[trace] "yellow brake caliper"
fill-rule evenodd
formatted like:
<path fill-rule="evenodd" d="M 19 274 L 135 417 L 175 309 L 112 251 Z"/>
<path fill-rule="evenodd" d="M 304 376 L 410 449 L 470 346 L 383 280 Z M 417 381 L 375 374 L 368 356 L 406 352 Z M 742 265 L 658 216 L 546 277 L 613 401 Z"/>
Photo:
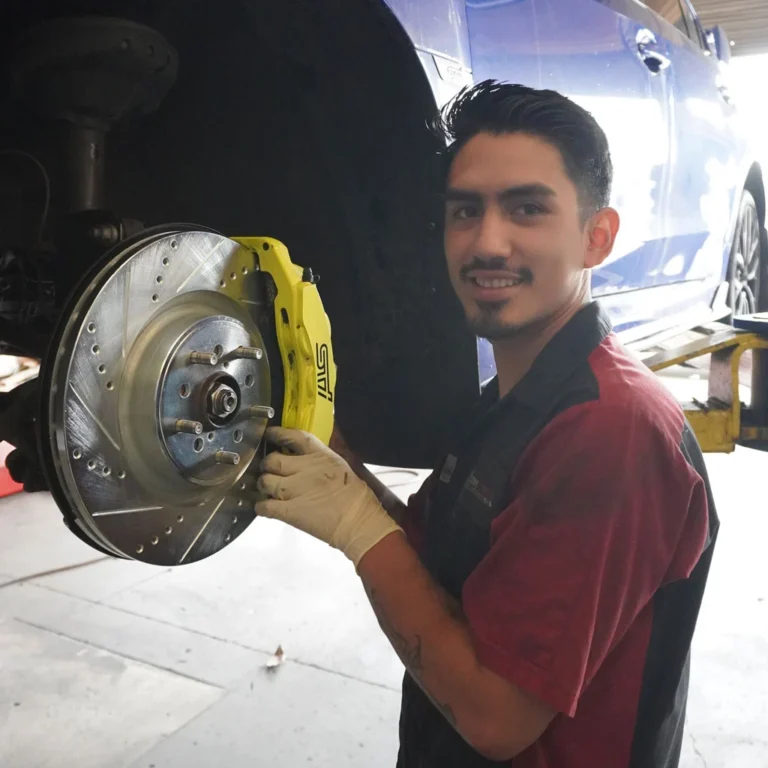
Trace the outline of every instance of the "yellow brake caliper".
<path fill-rule="evenodd" d="M 232 238 L 253 252 L 262 270 L 269 273 L 275 282 L 277 290 L 275 305 L 277 339 L 283 364 L 285 384 L 284 406 L 281 422 L 283 426 L 311 432 L 327 445 L 333 432 L 336 370 L 333 354 L 330 322 L 324 310 L 317 287 L 312 281 L 304 280 L 304 269 L 292 263 L 287 248 L 280 242 L 271 238 L 244 237 Z"/>

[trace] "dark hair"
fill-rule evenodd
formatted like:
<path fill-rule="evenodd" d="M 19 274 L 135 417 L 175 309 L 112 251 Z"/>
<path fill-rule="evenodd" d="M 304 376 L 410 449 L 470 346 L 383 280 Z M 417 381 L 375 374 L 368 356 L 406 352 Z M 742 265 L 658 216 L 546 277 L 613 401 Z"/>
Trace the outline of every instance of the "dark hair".
<path fill-rule="evenodd" d="M 438 113 L 434 128 L 448 140 L 446 172 L 459 150 L 472 138 L 479 133 L 499 134 L 524 133 L 538 137 L 558 149 L 562 157 L 567 174 L 577 188 L 582 206 L 596 210 L 609 205 L 613 173 L 613 167 L 606 135 L 592 115 L 587 111 L 561 94 L 551 90 L 538 90 L 523 86 L 488 80 L 464 89 Z"/>

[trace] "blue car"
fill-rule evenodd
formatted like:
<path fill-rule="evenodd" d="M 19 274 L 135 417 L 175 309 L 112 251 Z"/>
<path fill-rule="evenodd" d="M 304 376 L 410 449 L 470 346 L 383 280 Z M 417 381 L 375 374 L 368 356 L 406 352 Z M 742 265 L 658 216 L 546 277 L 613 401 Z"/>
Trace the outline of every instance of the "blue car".
<path fill-rule="evenodd" d="M 593 274 L 593 292 L 605 306 L 624 341 L 635 341 L 668 331 L 765 308 L 766 296 L 760 294 L 761 272 L 768 253 L 765 237 L 765 193 L 761 170 L 748 149 L 728 87 L 729 44 L 722 29 L 704 30 L 689 0 L 468 0 L 461 2 L 389 0 L 389 5 L 413 38 L 438 103 L 450 93 L 447 81 L 462 83 L 493 78 L 561 91 L 592 112 L 608 135 L 616 169 L 612 204 L 622 213 L 622 229 L 611 260 Z M 487 354 L 483 354 L 486 375 L 492 372 Z"/>
<path fill-rule="evenodd" d="M 728 85 L 729 44 L 722 29 L 704 30 L 689 0 L 269 0 L 5 0 L 0 3 L 0 45 L 7 54 L 0 103 L 0 147 L 18 147 L 42 160 L 50 180 L 50 199 L 46 198 L 37 169 L 20 156 L 0 155 L 0 271 L 21 270 L 38 289 L 34 314 L 0 281 L 0 332 L 7 350 L 29 349 L 70 290 L 98 256 L 100 245 L 134 228 L 184 221 L 233 235 L 269 235 L 286 243 L 295 261 L 321 274 L 320 292 L 332 322 L 338 371 L 337 418 L 351 443 L 371 462 L 429 467 L 493 367 L 486 350 L 468 331 L 444 273 L 441 234 L 441 140 L 427 127 L 433 113 L 467 85 L 490 78 L 561 91 L 592 111 L 609 136 L 615 164 L 613 203 L 622 215 L 622 232 L 611 260 L 594 273 L 593 287 L 623 339 L 633 341 L 762 308 L 768 294 L 760 287 L 767 255 L 763 174 L 749 152 Z M 46 224 L 67 220 L 53 252 L 38 242 Z M 42 253 L 52 262 L 50 281 L 37 278 Z M 84 19 L 77 27 L 44 27 L 45 20 Z M 83 186 L 83 163 L 99 171 Z M 61 127 L 77 123 L 79 140 Z"/>

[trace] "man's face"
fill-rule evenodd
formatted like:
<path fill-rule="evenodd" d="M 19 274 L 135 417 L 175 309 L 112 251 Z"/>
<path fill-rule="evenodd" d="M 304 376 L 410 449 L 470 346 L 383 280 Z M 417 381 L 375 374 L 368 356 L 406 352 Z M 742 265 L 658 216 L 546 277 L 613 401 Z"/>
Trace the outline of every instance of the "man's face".
<path fill-rule="evenodd" d="M 566 173 L 559 150 L 530 134 L 495 135 L 482 133 L 472 138 L 456 155 L 450 171 L 446 196 L 445 248 L 450 279 L 476 334 L 492 340 L 507 337 L 534 323 L 555 315 L 577 298 L 584 285 L 589 235 L 584 225 L 577 189 Z"/>

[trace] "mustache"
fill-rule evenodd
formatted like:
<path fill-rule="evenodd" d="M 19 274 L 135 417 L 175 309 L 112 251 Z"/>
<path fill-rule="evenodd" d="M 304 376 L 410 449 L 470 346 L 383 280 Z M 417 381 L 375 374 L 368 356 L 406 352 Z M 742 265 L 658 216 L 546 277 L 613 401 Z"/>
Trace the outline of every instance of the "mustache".
<path fill-rule="evenodd" d="M 460 269 L 460 278 L 466 280 L 470 272 L 475 270 L 498 271 L 502 271 L 514 273 L 520 278 L 523 283 L 531 284 L 533 281 L 533 274 L 529 267 L 524 266 L 513 268 L 508 266 L 506 258 L 502 257 L 493 257 L 484 259 L 479 257 L 474 257 L 472 261 Z"/>

